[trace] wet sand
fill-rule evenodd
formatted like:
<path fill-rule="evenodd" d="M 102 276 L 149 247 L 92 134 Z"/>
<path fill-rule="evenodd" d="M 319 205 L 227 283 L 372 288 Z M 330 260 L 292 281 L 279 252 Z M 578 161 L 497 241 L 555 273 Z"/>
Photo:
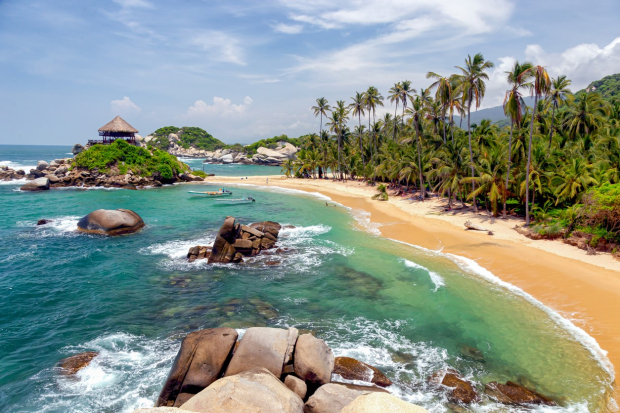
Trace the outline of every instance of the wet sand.
<path fill-rule="evenodd" d="M 476 215 L 471 212 L 443 213 L 444 201 L 436 199 L 431 201 L 420 202 L 394 197 L 387 202 L 374 201 L 369 197 L 375 193 L 375 189 L 355 181 L 346 184 L 329 180 L 287 179 L 281 176 L 270 176 L 268 185 L 265 177 L 253 177 L 241 180 L 237 177 L 209 177 L 210 182 L 250 184 L 264 186 L 276 186 L 323 194 L 344 206 L 369 212 L 371 222 L 377 226 L 382 236 L 434 250 L 440 250 L 472 259 L 501 279 L 520 288 L 547 306 L 553 309 L 582 329 L 596 340 L 616 369 L 620 368 L 620 262 L 608 254 L 587 255 L 585 251 L 557 241 L 531 240 L 515 231 L 514 226 L 521 223 L 518 219 L 492 219 L 485 214 Z M 466 231 L 463 224 L 467 219 L 493 231 L 494 235 L 476 231 Z M 614 399 L 619 400 L 617 388 Z"/>

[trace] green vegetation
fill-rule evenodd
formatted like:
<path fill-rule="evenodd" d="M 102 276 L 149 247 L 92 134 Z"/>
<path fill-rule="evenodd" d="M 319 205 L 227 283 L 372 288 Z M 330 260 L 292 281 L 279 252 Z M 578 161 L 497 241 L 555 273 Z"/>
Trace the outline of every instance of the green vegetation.
<path fill-rule="evenodd" d="M 186 149 L 193 147 L 203 150 L 212 151 L 226 147 L 227 145 L 215 138 L 203 129 L 196 127 L 184 127 L 180 128 L 173 126 L 169 126 L 160 128 L 153 133 L 154 139 L 149 143 L 151 144 L 159 149 L 167 150 L 169 144 L 168 137 L 171 134 L 178 134 L 179 138 L 179 145 Z"/>
<path fill-rule="evenodd" d="M 195 176 L 201 177 L 204 178 L 208 175 L 207 174 L 201 170 L 194 170 L 190 172 Z"/>
<path fill-rule="evenodd" d="M 552 237 L 580 234 L 595 244 L 602 240 L 619 243 L 620 224 L 616 226 L 620 207 L 620 105 L 606 100 L 596 90 L 577 98 L 570 91 L 570 80 L 563 76 L 551 77 L 544 67 L 528 62 L 517 62 L 507 75 L 506 98 L 503 108 L 509 122 L 498 125 L 486 120 L 472 124 L 469 116 L 483 101 L 491 63 L 478 54 L 467 58 L 456 74 L 428 73 L 429 88 L 416 89 L 406 80 L 394 84 L 385 98 L 375 87 L 353 93 L 349 101 L 339 100 L 333 106 L 324 98 L 318 98 L 312 109 L 319 122 L 317 133 L 303 137 L 297 159 L 283 168 L 287 174 L 295 176 L 326 176 L 329 169 L 334 179 L 360 179 L 373 186 L 378 181 L 394 188 L 414 188 L 417 192 L 415 199 L 424 199 L 432 191 L 446 198 L 449 208 L 455 202 L 470 202 L 474 209 L 483 208 L 491 215 L 506 217 L 510 214 L 525 216 L 526 224 L 545 236 Z M 602 88 L 606 94 L 620 77 L 616 75 L 601 80 L 610 88 Z M 376 109 L 392 102 L 392 110 L 380 117 L 376 117 Z M 524 98 L 531 94 L 534 98 L 529 107 Z"/>
<path fill-rule="evenodd" d="M 297 138 L 290 138 L 286 135 L 282 134 L 284 135 L 276 136 L 272 138 L 259 140 L 259 141 L 244 147 L 246 154 L 249 156 L 256 154 L 259 147 L 265 147 L 269 149 L 276 149 L 278 146 L 278 142 L 282 141 L 287 142 L 291 144 L 296 146 L 300 146 L 300 143 L 303 137 Z"/>
<path fill-rule="evenodd" d="M 150 151 L 146 149 L 129 144 L 123 140 L 120 139 L 108 145 L 104 145 L 98 144 L 79 154 L 75 158 L 72 166 L 84 168 L 91 170 L 97 169 L 100 173 L 109 173 L 113 167 L 117 167 L 119 174 L 126 174 L 130 169 L 135 175 L 142 176 L 151 176 L 154 174 L 160 174 L 163 179 L 171 179 L 177 174 L 189 169 L 189 167 L 177 160 L 175 156 L 171 155 L 164 151 L 154 148 Z"/>
<path fill-rule="evenodd" d="M 608 76 L 593 82 L 585 89 L 578 91 L 576 95 L 583 93 L 587 91 L 594 91 L 599 94 L 605 99 L 610 101 L 614 99 L 620 99 L 620 73 Z"/>

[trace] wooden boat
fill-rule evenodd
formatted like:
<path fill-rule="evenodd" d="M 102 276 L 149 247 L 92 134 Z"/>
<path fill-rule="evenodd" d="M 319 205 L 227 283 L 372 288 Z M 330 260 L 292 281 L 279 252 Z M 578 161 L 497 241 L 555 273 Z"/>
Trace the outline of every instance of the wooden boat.
<path fill-rule="evenodd" d="M 255 202 L 255 199 L 251 197 L 244 197 L 246 198 L 232 199 L 217 199 L 213 202 L 217 205 L 227 205 L 246 204 Z"/>
<path fill-rule="evenodd" d="M 218 191 L 206 191 L 202 192 L 198 191 L 188 191 L 188 193 L 193 195 L 207 197 L 211 197 L 215 198 L 216 197 L 231 196 L 232 192 L 227 190 L 223 188 L 222 188 Z"/>

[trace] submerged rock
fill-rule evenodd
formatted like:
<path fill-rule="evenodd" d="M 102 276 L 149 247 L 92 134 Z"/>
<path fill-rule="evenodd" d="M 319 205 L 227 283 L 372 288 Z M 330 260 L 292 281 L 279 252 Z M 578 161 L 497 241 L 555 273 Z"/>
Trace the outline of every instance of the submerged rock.
<path fill-rule="evenodd" d="M 345 379 L 350 380 L 355 380 L 364 381 L 375 384 L 382 387 L 387 387 L 393 384 L 391 380 L 380 371 L 374 367 L 365 363 L 349 357 L 336 357 L 335 362 L 334 373 L 339 375 Z"/>
<path fill-rule="evenodd" d="M 41 225 L 45 225 L 53 221 L 53 220 L 44 219 L 40 219 L 38 220 L 36 225 L 39 226 Z"/>
<path fill-rule="evenodd" d="M 520 405 L 525 404 L 539 404 L 551 406 L 556 406 L 555 402 L 549 398 L 533 391 L 513 382 L 508 381 L 506 384 L 501 384 L 496 382 L 492 382 L 485 385 L 485 393 L 487 394 L 499 402 L 505 404 L 516 404 Z"/>
<path fill-rule="evenodd" d="M 61 360 L 58 364 L 58 367 L 60 367 L 62 375 L 72 375 L 76 373 L 80 370 L 88 365 L 98 354 L 98 352 L 92 351 L 88 351 L 71 356 Z"/>
<path fill-rule="evenodd" d="M 434 373 L 430 380 L 433 383 L 444 386 L 448 388 L 448 400 L 454 403 L 470 404 L 481 400 L 473 384 L 461 377 L 460 373 L 456 370 L 451 368 Z"/>
<path fill-rule="evenodd" d="M 113 236 L 134 233 L 142 229 L 145 225 L 141 217 L 133 211 L 124 209 L 112 210 L 107 210 L 101 209 L 92 212 L 81 219 L 78 223 L 78 231 L 87 233 Z"/>
<path fill-rule="evenodd" d="M 217 381 L 182 405 L 182 409 L 199 412 L 232 412 L 273 413 L 303 413 L 303 400 L 288 388 L 266 368 L 257 367 L 234 375 L 225 377 Z"/>

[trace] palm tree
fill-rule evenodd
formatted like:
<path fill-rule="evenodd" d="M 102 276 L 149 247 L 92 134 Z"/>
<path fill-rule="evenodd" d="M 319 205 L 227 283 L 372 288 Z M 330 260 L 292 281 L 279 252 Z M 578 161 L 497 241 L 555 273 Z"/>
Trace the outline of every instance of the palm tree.
<path fill-rule="evenodd" d="M 356 92 L 355 96 L 351 98 L 353 102 L 349 106 L 350 111 L 353 116 L 358 116 L 359 126 L 359 130 L 362 131 L 361 116 L 365 114 L 364 112 L 365 104 L 365 98 L 363 93 Z M 365 161 L 362 146 L 362 140 L 361 135 L 358 135 L 359 139 L 360 152 L 362 157 L 362 162 L 365 170 Z"/>
<path fill-rule="evenodd" d="M 413 94 L 417 92 L 414 88 L 411 87 L 411 82 L 407 80 L 406 80 L 402 82 L 401 83 L 401 88 L 400 95 L 401 101 L 403 105 L 402 112 L 402 121 L 404 125 L 404 115 L 407 108 L 407 103 Z"/>
<path fill-rule="evenodd" d="M 428 72 L 426 77 L 436 79 L 429 87 L 429 89 L 436 88 L 435 100 L 440 103 L 442 109 L 443 131 L 443 140 L 445 145 L 447 140 L 446 135 L 446 111 L 448 107 L 449 102 L 451 93 L 451 83 L 449 78 L 443 77 L 433 72 Z"/>
<path fill-rule="evenodd" d="M 532 67 L 527 74 L 522 72 L 521 77 L 532 77 L 534 81 L 531 91 L 535 98 L 530 127 L 530 132 L 528 148 L 528 153 L 526 171 L 526 202 L 525 206 L 526 214 L 526 226 L 529 226 L 530 222 L 529 193 L 530 168 L 531 163 L 532 140 L 534 128 L 534 122 L 538 101 L 543 96 L 547 96 L 550 90 L 550 78 L 545 68 L 539 65 Z"/>
<path fill-rule="evenodd" d="M 530 69 L 534 66 L 528 62 L 519 63 L 515 61 L 513 69 L 507 73 L 507 80 L 511 88 L 506 93 L 503 105 L 504 113 L 510 117 L 511 123 L 508 150 L 508 154 L 506 183 L 504 187 L 507 191 L 509 183 L 511 164 L 513 131 L 515 124 L 520 124 L 522 115 L 525 111 L 526 106 L 520 91 L 523 88 L 530 88 L 532 84 L 527 81 L 531 74 Z M 506 207 L 507 195 L 505 193 L 503 205 L 503 218 L 506 219 Z"/>
<path fill-rule="evenodd" d="M 549 154 L 551 147 L 554 129 L 555 113 L 559 106 L 563 104 L 567 101 L 568 97 L 572 92 L 568 88 L 572 82 L 566 78 L 567 77 L 563 75 L 551 80 L 552 82 L 551 91 L 547 100 L 548 105 L 552 105 L 551 127 L 549 135 L 549 144 L 547 153 Z"/>
<path fill-rule="evenodd" d="M 373 117 L 373 122 L 375 122 L 376 110 L 376 106 L 383 106 L 383 96 L 379 93 L 378 89 L 371 85 L 365 93 L 365 97 L 364 101 L 369 115 L 369 131 L 371 130 L 370 121 L 370 114 L 372 111 Z M 376 143 L 375 145 L 373 155 L 373 162 L 375 162 L 374 158 L 377 151 Z M 374 177 L 373 182 L 374 184 Z"/>
<path fill-rule="evenodd" d="M 424 108 L 420 96 L 416 96 L 415 98 L 411 99 L 411 107 L 408 111 L 411 115 L 411 119 L 415 131 L 418 159 L 418 166 L 420 186 L 421 198 L 423 201 L 425 197 L 425 189 L 422 171 L 421 152 L 420 133 L 419 126 L 420 122 L 421 114 Z M 405 139 L 403 143 L 411 142 L 411 139 Z"/>
<path fill-rule="evenodd" d="M 317 106 L 312 106 L 311 110 L 312 109 L 313 110 L 315 117 L 320 116 L 320 134 L 322 131 L 322 118 L 323 116 L 327 116 L 327 112 L 331 111 L 331 108 L 327 101 L 328 100 L 323 97 L 316 99 Z"/>
<path fill-rule="evenodd" d="M 281 171 L 284 172 L 287 177 L 290 178 L 291 175 L 293 170 L 294 165 L 294 161 L 291 159 L 286 159 L 288 160 L 284 161 Z"/>
<path fill-rule="evenodd" d="M 568 109 L 564 114 L 564 126 L 567 130 L 570 137 L 574 139 L 578 135 L 586 135 L 594 133 L 598 130 L 600 125 L 604 123 L 606 117 L 610 112 L 609 104 L 603 100 L 600 94 L 596 93 L 588 93 L 580 95 L 575 103 L 570 105 Z"/>
<path fill-rule="evenodd" d="M 394 124 L 393 133 L 393 140 L 396 141 L 396 115 L 400 99 L 400 95 L 402 87 L 401 82 L 398 82 L 394 84 L 394 86 L 389 90 L 389 94 L 388 97 L 391 103 L 397 102 L 396 103 L 395 108 L 394 120 L 395 120 Z"/>
<path fill-rule="evenodd" d="M 384 184 L 380 184 L 377 188 L 377 193 L 371 197 L 373 200 L 386 201 L 388 200 L 387 188 Z"/>
<path fill-rule="evenodd" d="M 488 75 L 485 71 L 493 67 L 493 63 L 489 61 L 485 61 L 482 53 L 478 53 L 472 58 L 469 54 L 465 62 L 465 68 L 456 66 L 462 73 L 457 75 L 460 82 L 459 87 L 464 105 L 467 109 L 469 147 L 471 174 L 473 180 L 474 176 L 474 166 L 473 153 L 471 141 L 471 131 L 470 116 L 472 103 L 475 103 L 476 110 L 480 106 L 486 90 L 485 80 L 488 80 Z M 477 207 L 475 197 L 473 201 L 474 211 L 477 212 Z M 472 180 L 472 192 L 475 192 L 475 182 Z"/>

